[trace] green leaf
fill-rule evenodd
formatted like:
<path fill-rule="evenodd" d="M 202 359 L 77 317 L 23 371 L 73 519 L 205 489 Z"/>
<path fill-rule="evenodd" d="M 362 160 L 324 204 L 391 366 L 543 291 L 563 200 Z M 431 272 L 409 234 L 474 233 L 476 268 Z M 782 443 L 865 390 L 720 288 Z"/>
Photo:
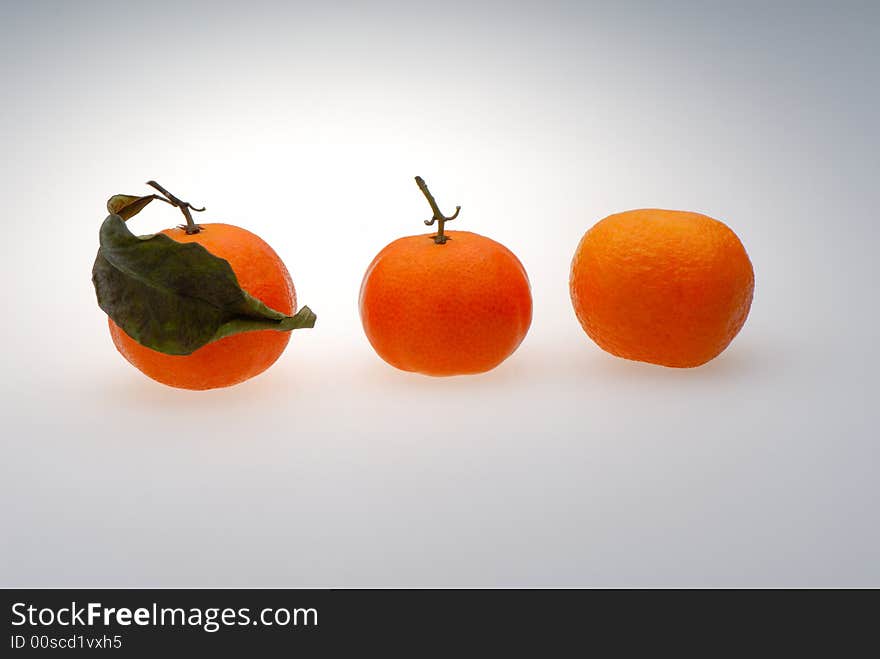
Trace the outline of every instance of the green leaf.
<path fill-rule="evenodd" d="M 227 261 L 213 255 L 198 243 L 179 243 L 164 234 L 137 237 L 128 229 L 121 215 L 113 213 L 106 218 L 100 229 L 100 245 L 94 265 L 92 277 L 99 305 L 129 336 L 147 347 L 167 354 L 186 355 L 215 340 L 243 332 L 268 329 L 282 331 L 314 327 L 316 316 L 307 306 L 293 316 L 288 316 L 269 307 L 240 288 L 235 274 Z"/>
<path fill-rule="evenodd" d="M 157 195 L 138 196 L 117 194 L 110 198 L 107 202 L 107 208 L 110 213 L 118 215 L 124 220 L 128 220 L 138 213 L 150 203 L 153 199 L 162 199 Z"/>

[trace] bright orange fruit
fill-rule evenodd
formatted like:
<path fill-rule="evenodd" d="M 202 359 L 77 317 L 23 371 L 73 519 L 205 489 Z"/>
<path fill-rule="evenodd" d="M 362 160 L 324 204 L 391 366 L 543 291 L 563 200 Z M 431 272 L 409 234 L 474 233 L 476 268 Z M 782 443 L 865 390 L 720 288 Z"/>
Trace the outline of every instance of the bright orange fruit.
<path fill-rule="evenodd" d="M 173 387 L 200 390 L 234 385 L 262 373 L 277 360 L 288 344 L 289 332 L 266 330 L 246 332 L 223 338 L 207 344 L 188 355 L 171 355 L 153 350 L 138 343 L 108 318 L 112 338 L 117 349 L 130 363 L 155 380 Z M 197 242 L 213 254 L 229 262 L 241 288 L 270 307 L 290 316 L 296 311 L 296 295 L 290 276 L 284 264 L 272 248 L 258 236 L 240 227 L 219 223 L 200 224 L 201 231 L 189 234 L 182 228 L 165 229 L 162 233 L 179 242 Z"/>
<path fill-rule="evenodd" d="M 695 367 L 709 361 L 722 352 L 741 329 L 748 315 L 754 292 L 754 272 L 747 253 L 736 234 L 722 222 L 698 213 L 644 208 L 612 215 L 595 224 L 582 238 L 573 257 L 570 275 L 570 292 L 576 315 L 587 334 L 604 350 L 623 358 L 674 367 Z"/>
<path fill-rule="evenodd" d="M 448 231 L 445 244 L 435 244 L 434 235 L 428 234 L 399 238 L 380 251 L 368 268 L 361 287 L 359 307 L 364 330 L 375 351 L 386 361 L 399 369 L 437 376 L 481 373 L 494 368 L 516 350 L 528 331 L 533 313 L 529 281 L 521 263 L 512 252 L 494 240 L 467 231 Z"/>

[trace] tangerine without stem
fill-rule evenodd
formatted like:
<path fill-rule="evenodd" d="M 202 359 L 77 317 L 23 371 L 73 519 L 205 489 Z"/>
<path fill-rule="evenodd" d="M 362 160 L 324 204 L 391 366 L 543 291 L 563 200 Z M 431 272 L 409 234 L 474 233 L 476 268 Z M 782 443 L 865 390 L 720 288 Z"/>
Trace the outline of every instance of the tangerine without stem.
<path fill-rule="evenodd" d="M 749 313 L 754 291 L 754 272 L 747 253 L 736 234 L 724 223 L 699 213 L 654 209 L 642 209 L 612 215 L 595 224 L 581 239 L 572 262 L 570 274 L 570 294 L 577 317 L 587 334 L 603 349 L 620 357 L 672 367 L 694 367 L 708 362 L 725 349 L 741 329 Z"/>
<path fill-rule="evenodd" d="M 133 365 L 154 380 L 173 387 L 196 390 L 201 390 L 232 386 L 262 373 L 276 361 L 289 343 L 289 332 L 261 330 L 242 333 L 216 340 L 187 355 L 169 355 L 141 345 L 108 318 L 111 336 L 117 349 Z M 270 307 L 287 315 L 296 312 L 296 295 L 290 275 L 282 260 L 268 244 L 255 234 L 237 226 L 219 223 L 197 225 L 196 232 L 189 233 L 186 227 L 167 229 L 161 232 L 177 242 L 197 242 L 214 255 L 229 262 L 241 288 Z"/>
<path fill-rule="evenodd" d="M 443 224 L 457 216 L 446 217 L 441 214 L 423 181 L 417 177 L 417 182 L 431 205 L 434 215 L 426 224 L 440 223 L 438 233 L 405 237 L 394 241 L 381 250 L 367 269 L 360 291 L 359 310 L 367 338 L 381 358 L 399 369 L 435 376 L 445 376 L 481 373 L 496 367 L 516 350 L 524 338 L 531 324 L 532 306 L 530 286 L 525 270 L 515 255 L 503 245 L 489 238 L 466 231 L 445 231 Z"/>

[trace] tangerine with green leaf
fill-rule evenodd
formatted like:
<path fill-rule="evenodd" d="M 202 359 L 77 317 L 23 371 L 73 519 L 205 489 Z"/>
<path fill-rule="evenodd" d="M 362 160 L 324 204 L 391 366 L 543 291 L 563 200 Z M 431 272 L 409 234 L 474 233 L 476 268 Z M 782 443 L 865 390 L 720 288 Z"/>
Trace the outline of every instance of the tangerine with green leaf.
<path fill-rule="evenodd" d="M 118 194 L 107 203 L 110 214 L 101 227 L 101 244 L 92 273 L 99 304 L 107 314 L 113 344 L 128 361 L 152 379 L 173 387 L 198 390 L 232 386 L 262 373 L 275 362 L 288 344 L 290 330 L 314 326 L 315 316 L 307 306 L 296 313 L 296 295 L 288 270 L 273 249 L 257 235 L 234 225 L 219 223 L 195 224 L 190 211 L 196 210 L 151 180 L 149 184 L 161 193 L 141 197 Z M 156 198 L 181 209 L 187 224 L 149 236 L 137 237 L 127 229 L 125 222 Z"/>
<path fill-rule="evenodd" d="M 367 269 L 360 291 L 359 308 L 363 326 L 369 342 L 381 358 L 399 369 L 434 376 L 445 376 L 481 373 L 495 368 L 515 351 L 526 335 L 532 319 L 532 301 L 529 281 L 523 265 L 509 249 L 492 239 L 466 231 L 445 231 L 445 223 L 458 217 L 460 206 L 450 218 L 442 214 L 423 180 L 416 176 L 416 181 L 431 207 L 433 215 L 425 224 L 438 224 L 438 232 L 401 238 L 392 242 L 379 252 Z"/>

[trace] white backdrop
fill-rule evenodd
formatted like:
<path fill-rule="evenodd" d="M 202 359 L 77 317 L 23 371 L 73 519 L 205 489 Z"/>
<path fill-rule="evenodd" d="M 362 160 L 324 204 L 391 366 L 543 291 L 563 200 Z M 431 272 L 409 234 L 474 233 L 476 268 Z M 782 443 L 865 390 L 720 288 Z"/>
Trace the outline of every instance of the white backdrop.
<path fill-rule="evenodd" d="M 734 3 L 334 3 L 255 2 L 242 3 L 2 3 L 0 21 L 4 305 L 3 341 L 0 584 L 13 585 L 880 585 L 876 424 L 878 184 L 878 11 L 872 8 Z M 316 330 L 298 332 L 273 370 L 237 388 L 203 393 L 169 390 L 142 377 L 114 351 L 92 289 L 90 271 L 108 195 L 141 192 L 150 177 L 207 211 L 203 218 L 243 225 L 268 240 L 289 265 L 300 300 L 319 314 Z M 681 371 L 627 362 L 602 353 L 580 330 L 568 300 L 568 264 L 582 232 L 611 212 L 647 206 L 696 210 L 724 220 L 738 233 L 756 266 L 756 298 L 746 327 L 725 354 L 703 368 Z M 523 262 L 532 280 L 535 316 L 530 334 L 513 358 L 484 376 L 435 380 L 392 370 L 373 353 L 360 328 L 356 301 L 362 273 L 378 249 L 398 236 L 423 232 L 429 210 L 411 177 L 424 175 L 443 210 L 463 206 L 453 228 L 483 233 L 509 246 Z M 177 211 L 156 203 L 131 222 L 135 232 L 148 233 L 181 221 Z"/>

